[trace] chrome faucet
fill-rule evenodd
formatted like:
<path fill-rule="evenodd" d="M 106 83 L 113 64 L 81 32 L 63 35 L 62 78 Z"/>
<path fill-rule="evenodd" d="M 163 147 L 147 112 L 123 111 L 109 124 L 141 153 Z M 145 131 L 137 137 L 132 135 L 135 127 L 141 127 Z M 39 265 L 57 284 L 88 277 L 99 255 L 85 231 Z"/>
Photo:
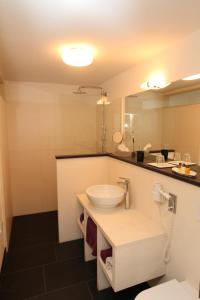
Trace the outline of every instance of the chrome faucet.
<path fill-rule="evenodd" d="M 119 177 L 120 181 L 116 182 L 123 185 L 125 190 L 125 208 L 128 209 L 130 208 L 129 193 L 129 185 L 130 179 L 128 178 L 123 177 Z"/>

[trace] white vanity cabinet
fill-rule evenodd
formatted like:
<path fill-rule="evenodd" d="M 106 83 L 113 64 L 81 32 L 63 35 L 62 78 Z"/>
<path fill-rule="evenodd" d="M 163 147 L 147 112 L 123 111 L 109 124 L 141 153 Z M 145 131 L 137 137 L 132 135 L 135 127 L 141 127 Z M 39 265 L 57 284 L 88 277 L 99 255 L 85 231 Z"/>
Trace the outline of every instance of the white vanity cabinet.
<path fill-rule="evenodd" d="M 87 217 L 90 216 L 97 226 L 97 286 L 99 291 L 111 286 L 115 292 L 155 278 L 165 274 L 166 268 L 164 261 L 164 254 L 166 242 L 166 236 L 160 224 L 157 224 L 134 209 L 127 210 L 122 206 L 116 208 L 104 210 L 102 209 L 98 209 L 92 206 L 85 194 L 77 195 L 80 211 L 84 211 L 84 221 L 81 225 L 78 217 L 78 224 L 84 236 L 85 254 L 85 260 L 87 261 L 95 259 L 91 254 L 91 250 L 86 241 L 86 229 Z M 101 258 L 100 251 L 106 249 L 112 246 L 112 269 L 107 269 Z"/>

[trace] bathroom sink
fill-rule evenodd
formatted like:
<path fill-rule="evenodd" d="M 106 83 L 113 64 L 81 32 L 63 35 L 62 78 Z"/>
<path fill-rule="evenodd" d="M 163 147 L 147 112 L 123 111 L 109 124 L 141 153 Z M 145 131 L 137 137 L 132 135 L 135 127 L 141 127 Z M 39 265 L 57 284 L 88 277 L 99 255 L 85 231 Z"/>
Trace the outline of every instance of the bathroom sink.
<path fill-rule="evenodd" d="M 112 208 L 116 206 L 123 200 L 125 192 L 124 189 L 118 186 L 114 185 L 94 185 L 87 188 L 86 193 L 89 199 L 94 206 L 101 208 Z"/>

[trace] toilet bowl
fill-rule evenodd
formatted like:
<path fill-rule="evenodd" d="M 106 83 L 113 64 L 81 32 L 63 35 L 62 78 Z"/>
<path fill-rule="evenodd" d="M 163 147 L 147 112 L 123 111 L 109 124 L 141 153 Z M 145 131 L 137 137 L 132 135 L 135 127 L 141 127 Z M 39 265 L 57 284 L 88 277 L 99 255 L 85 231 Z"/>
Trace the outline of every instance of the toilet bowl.
<path fill-rule="evenodd" d="M 138 294 L 135 300 L 195 300 L 199 299 L 197 295 L 197 291 L 194 290 L 186 281 L 180 282 L 174 279 L 165 283 L 156 286 L 148 289 Z"/>

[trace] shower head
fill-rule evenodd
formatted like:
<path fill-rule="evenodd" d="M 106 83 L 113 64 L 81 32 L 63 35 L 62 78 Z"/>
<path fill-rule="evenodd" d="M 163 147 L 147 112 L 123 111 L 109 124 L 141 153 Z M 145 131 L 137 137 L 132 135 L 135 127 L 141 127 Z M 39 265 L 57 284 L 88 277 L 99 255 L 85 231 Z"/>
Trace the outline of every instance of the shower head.
<path fill-rule="evenodd" d="M 75 94 L 80 94 L 78 95 L 82 94 L 86 94 L 87 93 L 82 90 L 84 89 L 94 89 L 102 91 L 101 92 L 101 94 L 103 94 L 103 90 L 102 87 L 97 86 L 93 86 L 90 85 L 86 86 L 79 86 L 77 90 L 77 91 L 72 92 Z"/>

